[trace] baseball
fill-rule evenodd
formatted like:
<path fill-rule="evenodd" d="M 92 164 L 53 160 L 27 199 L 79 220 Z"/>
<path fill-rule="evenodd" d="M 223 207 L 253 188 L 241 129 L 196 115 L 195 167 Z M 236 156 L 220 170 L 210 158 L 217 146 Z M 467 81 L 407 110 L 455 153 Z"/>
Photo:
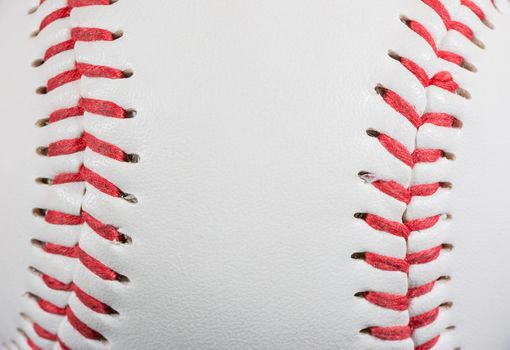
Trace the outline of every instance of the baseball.
<path fill-rule="evenodd" d="M 0 0 L 0 107 L 3 116 L 0 137 L 0 350 L 510 350 L 509 198 L 510 104 L 510 1 L 504 0 L 29 0 Z"/>

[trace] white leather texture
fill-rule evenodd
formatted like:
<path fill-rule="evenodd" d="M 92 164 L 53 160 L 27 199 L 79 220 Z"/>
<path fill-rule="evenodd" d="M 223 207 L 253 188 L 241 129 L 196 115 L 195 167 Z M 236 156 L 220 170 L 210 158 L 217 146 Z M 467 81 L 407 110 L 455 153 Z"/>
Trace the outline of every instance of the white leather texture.
<path fill-rule="evenodd" d="M 5 123 L 0 130 L 0 181 L 2 232 L 0 259 L 0 343 L 7 349 L 29 349 L 23 333 L 43 349 L 61 349 L 57 343 L 37 337 L 21 311 L 53 331 L 70 349 L 288 350 L 409 350 L 441 333 L 436 350 L 509 349 L 510 279 L 506 258 L 510 244 L 506 210 L 510 189 L 504 183 L 510 146 L 508 108 L 510 5 L 505 1 L 496 1 L 499 11 L 487 0 L 476 1 L 496 28 L 489 29 L 456 0 L 443 1 L 454 18 L 467 24 L 487 47 L 483 51 L 457 32 L 447 32 L 436 12 L 419 0 L 365 1 L 330 0 L 186 1 L 118 1 L 112 5 L 74 8 L 69 18 L 53 23 L 36 38 L 28 37 L 44 16 L 66 3 L 46 0 L 34 14 L 26 15 L 34 2 L 0 1 L 0 28 L 2 35 L 0 97 Z M 139 163 L 120 162 L 90 151 L 49 159 L 35 155 L 35 147 L 78 136 L 83 130 L 140 157 Z M 132 244 L 119 245 L 100 238 L 89 226 L 56 228 L 31 215 L 32 208 L 48 208 L 78 215 L 80 208 L 131 237 Z M 111 101 L 138 112 L 133 119 L 116 119 L 90 114 L 38 129 L 33 123 L 58 108 L 74 105 L 80 97 Z M 409 274 L 379 270 L 350 256 L 359 251 L 398 257 L 449 242 L 455 248 L 429 264 L 412 266 Z M 460 130 L 427 125 L 417 130 L 374 91 L 377 83 L 397 92 L 421 114 L 430 110 L 451 113 L 464 123 Z M 360 170 L 407 185 L 448 180 L 454 187 L 430 197 L 417 197 L 407 206 L 359 179 Z M 91 185 L 40 186 L 33 179 L 77 170 L 82 163 L 127 193 L 137 196 L 137 204 L 106 195 Z M 128 79 L 83 78 L 42 96 L 33 92 L 55 74 L 72 67 L 74 61 L 131 70 L 135 73 Z M 368 128 L 386 133 L 409 148 L 438 148 L 455 154 L 455 159 L 417 165 L 411 170 L 365 133 Z M 449 213 L 433 229 L 412 235 L 408 241 L 373 229 L 353 213 L 371 213 L 400 222 L 404 213 L 411 219 Z M 82 250 L 127 278 L 130 282 L 104 281 L 73 258 L 49 256 L 29 243 L 32 238 L 70 246 L 78 242 Z M 36 68 L 29 66 L 49 45 L 62 41 L 73 27 L 91 27 L 124 32 L 120 39 L 109 42 L 77 42 L 75 48 Z M 411 317 L 445 302 L 453 302 L 432 325 L 416 331 L 411 340 L 385 341 L 359 332 L 367 327 L 405 325 Z M 426 296 L 414 299 L 408 311 L 393 311 L 376 306 L 353 294 L 369 290 L 397 294 L 445 275 L 451 276 Z M 435 87 L 426 88 L 398 62 L 388 56 L 389 49 L 422 65 L 429 76 L 446 69 L 471 96 L 469 100 Z M 39 277 L 26 269 L 30 265 L 65 282 L 73 281 L 84 291 L 115 309 L 119 315 L 101 315 L 90 310 L 72 293 L 51 293 L 40 284 Z M 64 317 L 47 317 L 24 292 L 36 291 L 63 308 L 67 303 L 79 319 L 107 338 L 104 342 L 85 339 Z M 455 50 L 478 68 L 475 74 L 437 57 L 427 42 L 401 22 L 401 16 L 416 19 L 429 29 L 441 48 Z"/>

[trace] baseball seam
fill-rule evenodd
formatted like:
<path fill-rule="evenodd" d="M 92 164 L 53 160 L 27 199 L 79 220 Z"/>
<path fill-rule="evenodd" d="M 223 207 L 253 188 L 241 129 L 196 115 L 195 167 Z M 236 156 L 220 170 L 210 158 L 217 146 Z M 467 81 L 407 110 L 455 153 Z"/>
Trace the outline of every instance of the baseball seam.
<path fill-rule="evenodd" d="M 441 310 L 454 306 L 452 301 L 443 302 L 426 312 L 414 314 L 409 310 L 412 300 L 431 292 L 439 282 L 451 280 L 449 276 L 445 275 L 419 286 L 410 285 L 411 270 L 412 265 L 427 264 L 439 259 L 440 255 L 453 249 L 453 245 L 447 242 L 442 243 L 432 248 L 410 253 L 408 238 L 415 232 L 431 229 L 441 220 L 451 219 L 450 213 L 438 213 L 432 216 L 410 220 L 406 218 L 406 213 L 411 206 L 414 197 L 435 195 L 441 191 L 447 191 L 452 188 L 451 182 L 439 182 L 418 184 L 407 187 L 393 180 L 380 179 L 377 175 L 366 171 L 360 171 L 357 176 L 381 192 L 407 205 L 400 222 L 394 221 L 369 213 L 355 213 L 354 218 L 363 220 L 373 229 L 394 235 L 404 240 L 408 250 L 404 259 L 385 256 L 369 252 L 359 252 L 352 254 L 351 258 L 363 260 L 375 268 L 385 271 L 400 271 L 408 276 L 408 291 L 406 295 L 391 294 L 374 291 L 360 291 L 354 296 L 366 299 L 370 303 L 393 311 L 408 311 L 409 321 L 407 325 L 385 326 L 372 326 L 359 331 L 385 341 L 397 341 L 412 338 L 415 350 L 428 350 L 434 348 L 439 341 L 442 331 L 423 343 L 413 337 L 415 330 L 429 326 L 437 320 Z M 415 145 L 421 125 L 428 124 L 448 128 L 462 128 L 462 123 L 457 117 L 447 113 L 426 113 L 419 115 L 415 108 L 397 93 L 379 84 L 374 89 L 389 106 L 409 121 L 416 128 Z M 426 149 L 416 148 L 412 151 L 392 137 L 373 129 L 367 129 L 367 135 L 374 138 L 392 155 L 410 168 L 412 179 L 414 165 L 421 163 L 435 163 L 443 159 L 454 160 L 454 155 L 441 149 Z M 459 86 L 449 71 L 441 71 L 429 77 L 423 68 L 415 62 L 390 50 L 388 55 L 399 62 L 418 79 L 425 89 L 434 86 L 467 99 L 471 98 L 469 92 Z M 402 16 L 400 20 L 428 43 L 438 58 L 448 61 L 472 72 L 476 72 L 476 67 L 457 53 L 440 50 L 429 31 L 418 21 Z M 453 20 L 448 11 L 439 0 L 421 0 L 438 15 L 446 28 L 446 32 L 457 31 L 482 50 L 485 46 L 466 24 Z M 489 28 L 493 28 L 482 10 L 472 0 L 461 0 L 460 5 L 468 8 Z M 456 328 L 450 324 L 442 332 Z"/>

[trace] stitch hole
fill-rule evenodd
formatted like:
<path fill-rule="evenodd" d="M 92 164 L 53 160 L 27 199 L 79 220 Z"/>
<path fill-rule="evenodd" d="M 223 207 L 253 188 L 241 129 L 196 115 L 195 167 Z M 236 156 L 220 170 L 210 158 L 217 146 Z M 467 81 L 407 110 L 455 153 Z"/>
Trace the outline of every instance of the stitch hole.
<path fill-rule="evenodd" d="M 48 125 L 49 123 L 49 119 L 47 118 L 43 118 L 36 121 L 35 125 L 38 127 L 44 127 Z"/>
<path fill-rule="evenodd" d="M 45 86 L 43 86 L 36 89 L 36 94 L 43 95 L 47 94 L 48 92 L 47 87 Z"/>
<path fill-rule="evenodd" d="M 43 248 L 45 243 L 43 241 L 36 239 L 31 239 L 31 244 L 35 247 L 43 249 L 41 248 Z"/>
<path fill-rule="evenodd" d="M 476 66 L 475 66 L 469 62 L 465 60 L 464 60 L 461 65 L 461 67 L 469 71 L 473 72 L 477 72 L 477 70 Z"/>
<path fill-rule="evenodd" d="M 371 137 L 378 138 L 381 134 L 381 133 L 373 129 L 367 129 L 366 131 L 367 135 Z"/>
<path fill-rule="evenodd" d="M 129 154 L 125 153 L 124 156 L 124 161 L 130 163 L 138 163 L 140 160 L 140 156 L 137 154 Z"/>
<path fill-rule="evenodd" d="M 439 182 L 439 186 L 440 188 L 451 189 L 453 188 L 453 186 L 451 182 Z"/>
<path fill-rule="evenodd" d="M 467 99 L 471 99 L 471 95 L 468 91 L 464 89 L 459 87 L 455 91 L 456 94 L 462 97 Z"/>
<path fill-rule="evenodd" d="M 356 213 L 352 216 L 354 216 L 354 218 L 364 220 L 366 219 L 367 213 Z"/>
<path fill-rule="evenodd" d="M 34 38 L 38 36 L 39 32 L 39 30 L 36 30 L 34 31 L 30 34 L 31 39 L 32 38 Z"/>
<path fill-rule="evenodd" d="M 123 275 L 119 274 L 117 274 L 117 281 L 123 284 L 126 284 L 130 282 L 129 278 Z"/>
<path fill-rule="evenodd" d="M 53 180 L 49 178 L 39 177 L 35 179 L 35 182 L 38 184 L 48 185 L 52 185 L 53 184 Z"/>
<path fill-rule="evenodd" d="M 444 250 L 448 251 L 452 251 L 454 248 L 455 247 L 451 244 L 447 243 L 443 243 L 442 245 L 441 243 L 441 248 Z"/>
<path fill-rule="evenodd" d="M 39 146 L 41 147 L 36 148 L 36 154 L 40 155 L 41 156 L 48 156 L 48 147 L 43 146 Z"/>
<path fill-rule="evenodd" d="M 134 204 L 138 203 L 138 200 L 135 195 L 121 192 L 120 197 L 130 203 Z"/>
<path fill-rule="evenodd" d="M 484 22 L 484 26 L 485 24 L 488 28 L 493 29 L 495 28 L 493 24 L 486 18 L 485 17 L 482 21 L 483 24 Z"/>
<path fill-rule="evenodd" d="M 371 329 L 369 328 L 365 328 L 361 330 L 360 329 L 359 333 L 364 334 L 371 335 Z"/>
<path fill-rule="evenodd" d="M 442 151 L 442 157 L 443 157 L 449 160 L 455 160 L 455 155 L 453 153 L 445 151 Z"/>
<path fill-rule="evenodd" d="M 122 30 L 118 30 L 118 31 L 112 33 L 112 40 L 116 40 L 120 38 L 124 35 L 124 32 Z"/>
<path fill-rule="evenodd" d="M 119 232 L 120 236 L 119 239 L 119 243 L 124 244 L 132 244 L 132 238 L 130 236 Z"/>
<path fill-rule="evenodd" d="M 132 76 L 133 76 L 134 72 L 130 69 L 127 69 L 122 71 L 123 77 L 124 78 L 128 78 Z"/>
<path fill-rule="evenodd" d="M 451 302 L 445 302 L 439 305 L 440 308 L 449 309 L 453 307 L 453 302 L 449 301 Z"/>
<path fill-rule="evenodd" d="M 366 183 L 372 183 L 377 180 L 376 175 L 372 173 L 365 171 L 361 171 L 357 173 L 358 177 Z"/>
<path fill-rule="evenodd" d="M 394 51 L 393 50 L 389 50 L 388 52 L 388 56 L 393 59 L 398 61 L 401 62 L 402 56 L 401 56 Z"/>
<path fill-rule="evenodd" d="M 354 297 L 361 298 L 365 298 L 366 292 L 358 292 L 354 294 Z"/>
<path fill-rule="evenodd" d="M 473 43 L 481 49 L 485 49 L 486 47 L 484 43 L 479 39 L 473 36 L 473 38 L 471 40 Z"/>
<path fill-rule="evenodd" d="M 452 330 L 456 329 L 456 326 L 452 325 L 447 327 L 446 326 L 446 330 Z"/>
<path fill-rule="evenodd" d="M 37 59 L 33 61 L 31 65 L 33 66 L 31 67 L 37 67 L 41 66 L 44 62 L 44 60 L 42 59 Z"/>
<path fill-rule="evenodd" d="M 400 17 L 399 17 L 401 22 L 405 24 L 405 25 L 409 27 L 410 25 L 411 20 L 406 16 L 404 15 L 400 15 Z"/>
<path fill-rule="evenodd" d="M 38 6 L 35 6 L 28 10 L 27 14 L 29 15 L 33 14 L 38 10 Z"/>
<path fill-rule="evenodd" d="M 351 255 L 351 258 L 355 260 L 365 260 L 366 254 L 363 252 L 356 252 Z"/>
<path fill-rule="evenodd" d="M 137 113 L 138 112 L 134 109 L 127 109 L 125 110 L 124 111 L 124 117 L 127 118 L 132 118 L 136 117 Z"/>
<path fill-rule="evenodd" d="M 47 210 L 40 208 L 35 208 L 32 210 L 32 214 L 37 217 L 45 217 Z"/>
<path fill-rule="evenodd" d="M 376 93 L 383 97 L 385 96 L 388 90 L 389 89 L 385 88 L 382 84 L 377 84 L 375 88 L 373 89 L 377 92 Z"/>
<path fill-rule="evenodd" d="M 463 125 L 462 121 L 457 118 L 454 117 L 452 125 L 452 128 L 459 128 L 459 129 L 463 127 Z"/>
<path fill-rule="evenodd" d="M 451 277 L 448 275 L 443 275 L 436 279 L 436 281 L 451 281 Z"/>
<path fill-rule="evenodd" d="M 42 272 L 37 269 L 36 268 L 32 266 L 28 266 L 28 271 L 33 274 L 40 277 L 42 274 Z"/>

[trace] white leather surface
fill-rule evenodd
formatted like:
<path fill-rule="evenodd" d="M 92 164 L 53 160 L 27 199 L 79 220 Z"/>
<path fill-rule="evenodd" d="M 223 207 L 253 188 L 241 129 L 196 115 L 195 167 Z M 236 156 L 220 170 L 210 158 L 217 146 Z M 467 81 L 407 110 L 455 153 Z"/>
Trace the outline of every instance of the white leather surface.
<path fill-rule="evenodd" d="M 358 332 L 365 327 L 408 324 L 409 313 L 385 310 L 353 296 L 356 292 L 368 290 L 405 294 L 409 281 L 403 273 L 378 271 L 364 262 L 352 260 L 351 253 L 367 251 L 404 258 L 407 244 L 401 239 L 374 230 L 352 216 L 357 212 L 370 212 L 399 222 L 406 206 L 361 181 L 356 174 L 363 169 L 406 184 L 449 180 L 455 186 L 449 193 L 412 200 L 406 215 L 420 218 L 442 212 L 453 215 L 427 237 L 411 236 L 409 250 L 429 248 L 446 241 L 456 247 L 432 264 L 412 268 L 410 282 L 418 285 L 448 273 L 453 278 L 428 296 L 414 300 L 410 313 L 426 312 L 442 301 L 453 301 L 453 308 L 442 313 L 434 325 L 414 335 L 420 343 L 452 324 L 457 329 L 445 332 L 435 349 L 506 350 L 510 345 L 507 329 L 510 319 L 510 278 L 505 265 L 509 243 L 506 222 L 506 157 L 510 145 L 507 101 L 510 51 L 508 14 L 497 13 L 488 2 L 478 1 L 497 29 L 488 30 L 454 1 L 447 1 L 450 11 L 467 22 L 488 47 L 482 51 L 457 33 L 446 33 L 438 15 L 420 1 L 259 0 L 255 2 L 223 1 L 119 1 L 113 5 L 74 9 L 69 21 L 55 26 L 50 33 L 76 26 L 123 30 L 125 36 L 113 42 L 77 43 L 73 57 L 55 57 L 55 66 L 65 67 L 71 60 L 134 70 L 133 78 L 118 80 L 84 78 L 42 98 L 32 92 L 54 73 L 50 65 L 34 74 L 30 64 L 58 33 L 33 43 L 27 36 L 39 22 L 25 13 L 31 6 L 0 2 L 1 32 L 13 32 L 12 37 L 2 39 L 2 66 L 9 66 L 0 85 L 6 123 L 13 126 L 0 129 L 2 160 L 1 175 L 2 243 L 0 247 L 0 287 L 0 341 L 17 337 L 20 309 L 38 307 L 20 300 L 28 278 L 28 251 L 41 266 L 66 279 L 72 276 L 79 287 L 120 312 L 118 316 L 96 315 L 72 295 L 68 303 L 80 319 L 106 337 L 108 343 L 85 340 L 66 320 L 55 322 L 60 338 L 73 349 L 301 349 L 406 350 L 415 348 L 411 340 L 388 343 Z M 30 246 L 30 238 L 56 236 L 29 214 L 33 207 L 44 206 L 78 214 L 80 188 L 64 189 L 62 193 L 44 193 L 32 180 L 49 172 L 75 169 L 83 157 L 84 164 L 138 199 L 137 205 L 108 196 L 88 185 L 82 208 L 105 223 L 116 226 L 133 238 L 132 245 L 111 245 L 84 225 L 80 238 L 80 248 L 130 279 L 129 283 L 103 281 L 81 265 L 69 262 L 51 263 Z M 138 164 L 121 163 L 88 151 L 50 163 L 33 155 L 35 147 L 61 138 L 77 136 L 81 128 L 142 158 Z M 56 108 L 57 104 L 80 96 L 108 100 L 139 111 L 134 119 L 120 120 L 86 114 L 82 123 L 76 120 L 39 132 L 32 123 Z M 460 131 L 424 125 L 418 132 L 373 91 L 378 82 L 398 92 L 421 113 L 432 110 L 452 113 L 465 123 Z M 365 133 L 369 127 L 386 133 L 410 148 L 438 147 L 455 153 L 456 161 L 415 167 L 413 173 Z M 421 64 L 430 75 L 446 68 L 473 97 L 470 101 L 435 88 L 424 89 L 415 77 L 387 55 L 389 48 Z M 454 47 L 479 69 L 474 74 L 437 59 L 428 44 L 400 21 L 400 15 L 415 18 L 428 27 L 443 49 Z M 54 345 L 39 340 L 39 346 L 50 349 Z M 499 1 L 500 10 L 508 12 L 507 3 Z M 48 1 L 46 11 L 60 3 Z"/>

